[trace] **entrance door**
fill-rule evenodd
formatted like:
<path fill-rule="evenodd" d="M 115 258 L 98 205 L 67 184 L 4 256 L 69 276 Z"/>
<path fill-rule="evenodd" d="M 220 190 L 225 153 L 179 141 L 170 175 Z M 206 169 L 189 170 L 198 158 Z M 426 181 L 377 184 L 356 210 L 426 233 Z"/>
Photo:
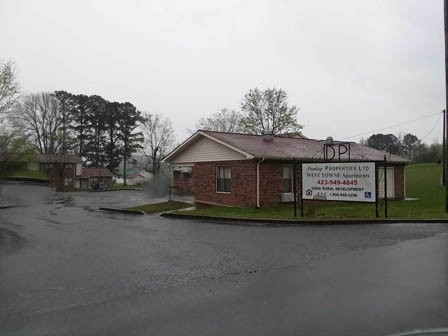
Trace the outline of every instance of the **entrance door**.
<path fill-rule="evenodd" d="M 394 168 L 392 167 L 387 167 L 386 171 L 387 173 L 387 197 L 393 199 L 395 196 L 395 192 L 394 188 L 395 184 L 394 177 Z M 384 198 L 384 169 L 385 168 L 382 167 L 378 168 L 378 197 L 380 198 Z"/>

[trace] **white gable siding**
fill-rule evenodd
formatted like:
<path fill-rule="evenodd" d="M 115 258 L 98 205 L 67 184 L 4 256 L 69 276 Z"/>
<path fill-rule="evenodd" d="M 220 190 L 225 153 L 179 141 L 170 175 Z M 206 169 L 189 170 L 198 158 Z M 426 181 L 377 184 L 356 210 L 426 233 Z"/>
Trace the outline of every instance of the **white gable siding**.
<path fill-rule="evenodd" d="M 182 163 L 205 162 L 216 161 L 222 161 L 241 160 L 247 158 L 242 154 L 216 142 L 204 137 L 200 137 L 200 138 L 174 158 L 169 162 L 173 164 Z"/>

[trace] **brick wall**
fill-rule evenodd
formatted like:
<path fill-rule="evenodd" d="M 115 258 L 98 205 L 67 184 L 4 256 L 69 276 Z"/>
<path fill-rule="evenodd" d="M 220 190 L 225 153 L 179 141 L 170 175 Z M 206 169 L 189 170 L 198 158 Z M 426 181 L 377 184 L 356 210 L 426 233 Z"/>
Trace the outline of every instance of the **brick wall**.
<path fill-rule="evenodd" d="M 193 181 L 192 174 L 178 171 L 174 171 L 173 174 L 173 180 L 174 192 L 180 194 L 192 194 L 193 192 Z"/>
<path fill-rule="evenodd" d="M 211 162 L 195 163 L 193 171 L 193 178 L 194 182 L 193 191 L 196 201 L 200 203 L 208 203 L 232 206 L 253 208 L 257 206 L 256 170 L 257 164 L 257 160 L 247 160 L 243 161 Z M 292 165 L 292 162 L 282 161 L 265 161 L 260 164 L 260 207 L 267 207 L 281 204 L 282 200 L 283 165 Z M 216 172 L 218 166 L 231 166 L 232 184 L 230 193 L 222 193 L 216 192 Z M 399 165 L 394 168 L 395 174 L 395 196 L 398 200 L 404 198 L 405 191 L 404 186 L 404 166 Z M 300 164 L 297 170 L 297 198 L 300 206 L 300 199 L 301 187 L 300 183 L 301 175 Z"/>
<path fill-rule="evenodd" d="M 74 170 L 72 169 L 65 169 L 62 173 L 63 176 L 61 176 L 61 173 L 59 169 L 55 168 L 51 170 L 47 170 L 47 174 L 49 179 L 49 183 L 51 187 L 56 188 L 60 188 L 64 186 L 64 182 L 63 179 L 66 178 L 74 178 Z"/>
<path fill-rule="evenodd" d="M 244 161 L 210 162 L 202 163 L 196 163 L 193 170 L 194 188 L 194 195 L 197 202 L 211 203 L 225 205 L 253 208 L 257 206 L 257 181 L 256 176 L 257 160 L 246 160 Z M 291 163 L 280 161 L 265 161 L 260 164 L 260 207 L 266 207 L 280 204 L 281 202 L 283 171 L 283 166 Z M 232 173 L 232 185 L 230 193 L 222 193 L 216 192 L 216 171 L 218 166 L 230 166 Z M 300 194 L 300 172 L 298 169 L 297 176 L 297 185 L 298 191 Z"/>
<path fill-rule="evenodd" d="M 256 162 L 252 160 L 244 160 L 246 161 L 208 162 L 195 163 L 193 173 L 194 186 L 193 189 L 196 202 L 214 203 L 222 205 L 226 205 L 242 207 L 256 207 Z M 231 166 L 231 192 L 227 193 L 216 192 L 216 171 L 218 166 Z"/>
<path fill-rule="evenodd" d="M 263 161 L 260 166 L 260 206 L 263 207 L 277 205 L 282 202 L 282 190 L 283 172 L 283 168 L 286 164 L 292 166 L 293 162 L 281 161 Z M 297 167 L 296 185 L 297 189 L 298 197 L 299 202 L 300 188 L 300 184 L 301 173 L 299 165 Z"/>

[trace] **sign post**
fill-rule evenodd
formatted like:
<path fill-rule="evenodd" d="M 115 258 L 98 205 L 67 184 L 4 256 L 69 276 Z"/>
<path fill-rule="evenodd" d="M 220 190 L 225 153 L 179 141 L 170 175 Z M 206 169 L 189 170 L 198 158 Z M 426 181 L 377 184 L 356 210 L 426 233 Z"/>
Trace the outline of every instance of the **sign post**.
<path fill-rule="evenodd" d="M 375 204 L 376 218 L 380 217 L 379 216 L 379 212 L 378 197 L 379 182 L 378 181 L 378 168 L 376 164 L 375 166 L 375 196 L 376 194 L 375 200 Z"/>
<path fill-rule="evenodd" d="M 293 160 L 293 187 L 294 199 L 294 217 L 297 217 L 297 162 L 295 158 Z"/>
<path fill-rule="evenodd" d="M 388 191 L 387 184 L 387 159 L 385 154 L 384 156 L 384 194 L 385 210 L 384 214 L 386 219 L 388 216 L 388 199 L 387 195 Z"/>
<path fill-rule="evenodd" d="M 301 212 L 301 217 L 304 217 L 304 207 L 303 190 L 303 176 L 300 181 L 301 191 L 300 196 Z M 301 163 L 300 166 L 301 172 L 303 172 L 303 163 Z"/>

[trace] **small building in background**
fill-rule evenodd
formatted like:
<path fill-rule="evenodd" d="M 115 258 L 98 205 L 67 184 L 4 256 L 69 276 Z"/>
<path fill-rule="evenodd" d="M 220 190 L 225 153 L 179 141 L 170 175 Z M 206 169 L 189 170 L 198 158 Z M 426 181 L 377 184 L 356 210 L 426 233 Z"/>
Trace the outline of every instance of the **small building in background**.
<path fill-rule="evenodd" d="M 96 185 L 101 184 L 105 185 L 107 189 L 111 189 L 113 185 L 113 175 L 111 171 L 107 168 L 82 168 L 82 175 L 77 177 L 72 181 L 72 185 L 74 189 L 90 189 L 95 187 Z"/>
<path fill-rule="evenodd" d="M 34 171 L 38 171 L 48 176 L 50 186 L 59 189 L 65 188 L 68 189 L 81 189 L 86 190 L 91 189 L 95 184 L 102 183 L 111 189 L 113 185 L 113 175 L 108 168 L 88 168 L 82 167 L 82 160 L 79 155 L 71 154 L 37 154 L 35 158 L 27 163 L 28 170 Z"/>
<path fill-rule="evenodd" d="M 80 156 L 75 154 L 38 154 L 31 160 L 27 162 L 27 169 L 31 171 L 37 171 L 48 176 L 50 186 L 59 189 L 63 187 L 73 188 L 73 181 L 82 175 L 82 160 Z"/>
<path fill-rule="evenodd" d="M 148 161 L 147 157 L 140 155 L 133 155 L 127 160 L 126 169 L 126 179 L 127 185 L 135 185 L 142 184 L 149 181 L 153 178 L 153 174 L 148 171 Z M 115 183 L 124 183 L 124 163 L 123 160 L 115 171 Z"/>

